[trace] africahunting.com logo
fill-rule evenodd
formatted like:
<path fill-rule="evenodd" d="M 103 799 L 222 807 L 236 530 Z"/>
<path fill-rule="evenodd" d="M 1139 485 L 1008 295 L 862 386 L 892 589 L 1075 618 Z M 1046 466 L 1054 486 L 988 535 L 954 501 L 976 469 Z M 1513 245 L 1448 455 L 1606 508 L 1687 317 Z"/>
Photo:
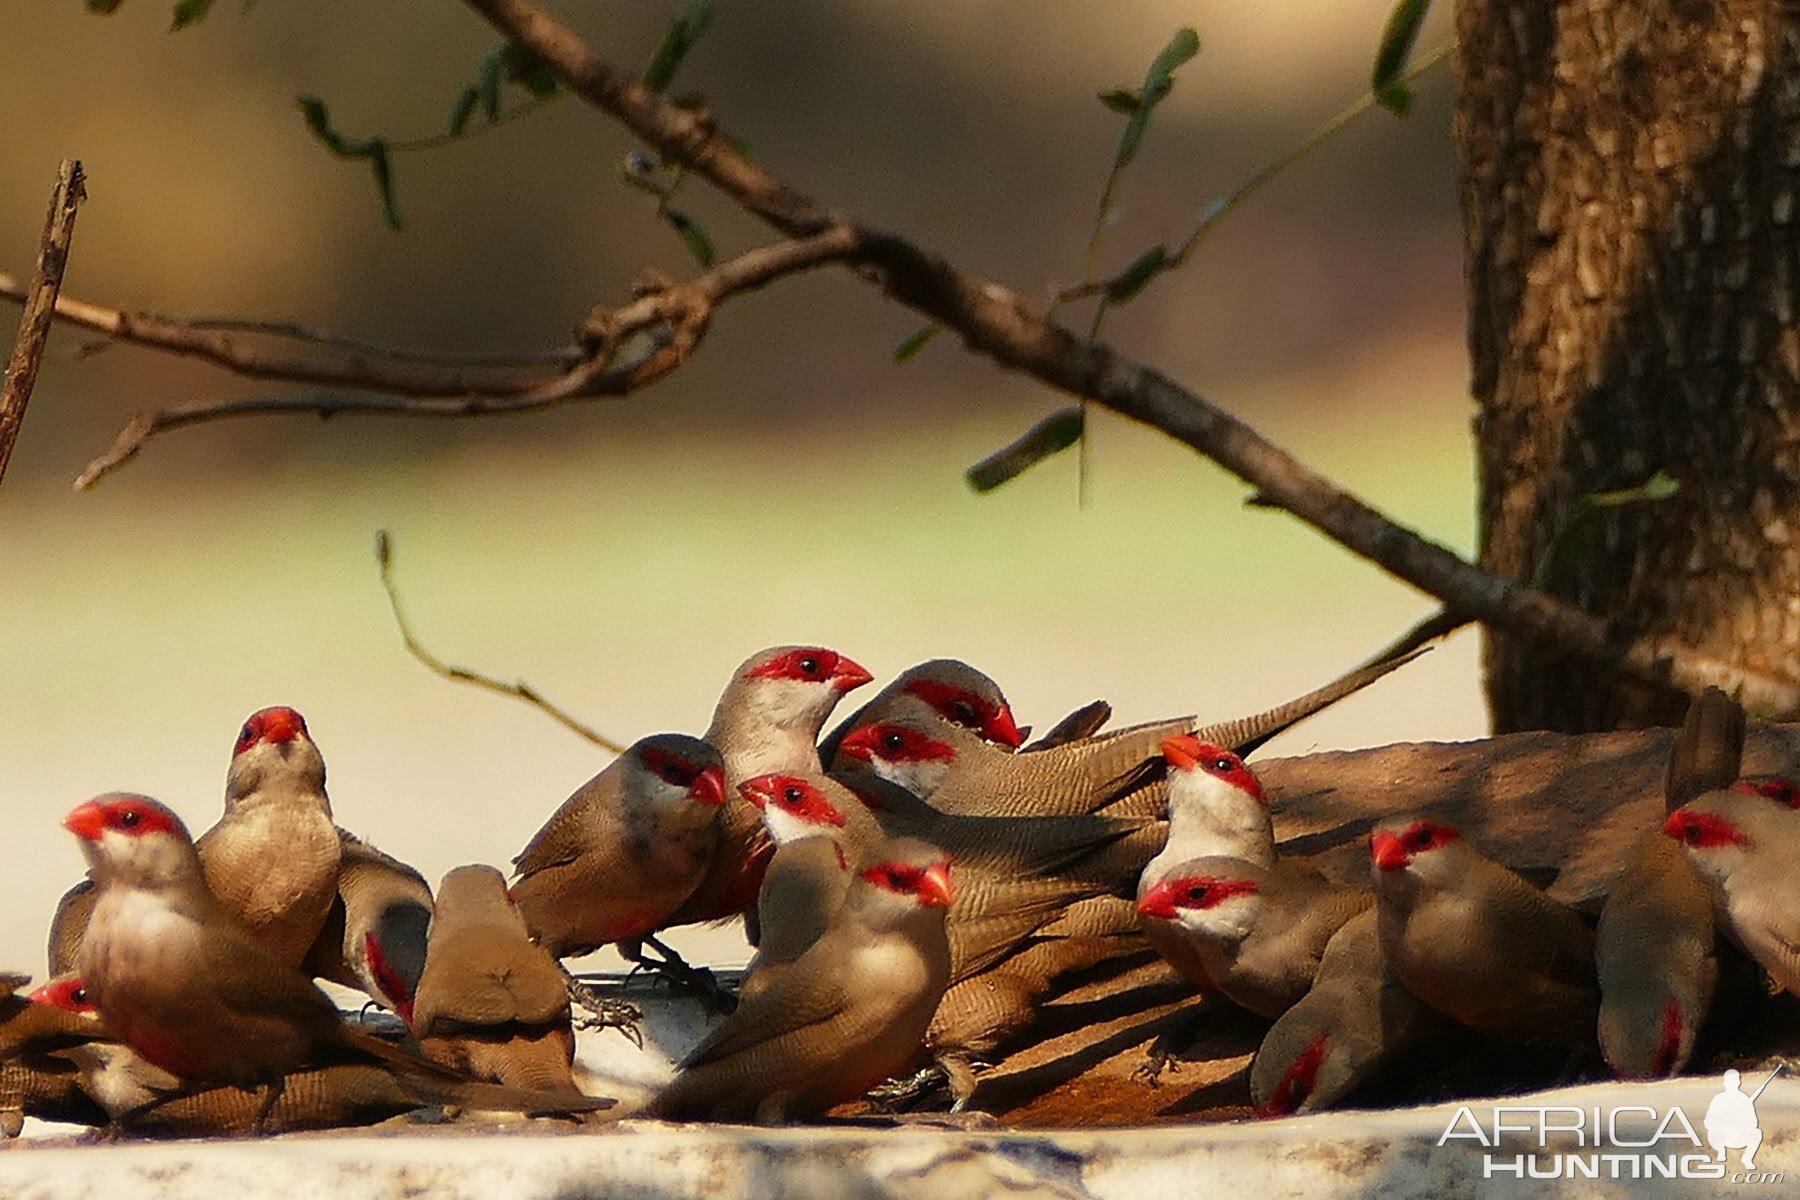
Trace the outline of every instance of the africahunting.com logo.
<path fill-rule="evenodd" d="M 1782 1183 L 1785 1173 L 1759 1168 L 1754 1158 L 1763 1141 L 1754 1102 L 1784 1068 L 1779 1065 L 1752 1093 L 1745 1094 L 1738 1070 L 1725 1071 L 1720 1092 L 1710 1102 L 1697 1130 L 1681 1106 L 1661 1109 L 1645 1105 L 1591 1106 L 1496 1105 L 1485 1127 L 1470 1106 L 1458 1107 L 1436 1145 L 1473 1141 L 1483 1147 L 1483 1178 L 1556 1179 L 1711 1179 L 1745 1183 Z"/>

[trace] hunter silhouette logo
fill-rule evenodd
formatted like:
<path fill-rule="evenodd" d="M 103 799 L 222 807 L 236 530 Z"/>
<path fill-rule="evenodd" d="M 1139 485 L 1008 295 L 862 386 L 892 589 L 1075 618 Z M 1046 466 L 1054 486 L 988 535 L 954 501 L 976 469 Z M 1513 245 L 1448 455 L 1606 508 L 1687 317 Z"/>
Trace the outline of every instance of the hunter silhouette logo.
<path fill-rule="evenodd" d="M 1642 1104 L 1582 1107 L 1567 1105 L 1494 1105 L 1485 1125 L 1470 1106 L 1459 1106 L 1436 1144 L 1441 1147 L 1456 1141 L 1473 1141 L 1482 1148 L 1483 1178 L 1554 1179 L 1711 1179 L 1754 1184 L 1782 1183 L 1784 1173 L 1759 1169 L 1754 1158 L 1764 1141 L 1754 1103 L 1785 1068 L 1781 1064 L 1751 1093 L 1745 1094 L 1740 1071 L 1726 1070 L 1720 1091 L 1710 1101 L 1698 1130 L 1680 1105 L 1663 1108 Z M 1733 1169 L 1728 1162 L 1728 1152 L 1737 1150 L 1742 1169 Z"/>
<path fill-rule="evenodd" d="M 1754 1156 L 1763 1139 L 1754 1105 L 1756 1099 L 1783 1069 L 1782 1063 L 1752 1095 L 1746 1096 L 1741 1089 L 1740 1071 L 1729 1069 L 1724 1073 L 1722 1090 L 1710 1103 L 1703 1121 L 1707 1142 L 1721 1162 L 1727 1158 L 1727 1149 L 1741 1149 L 1741 1164 L 1746 1171 L 1756 1171 Z"/>

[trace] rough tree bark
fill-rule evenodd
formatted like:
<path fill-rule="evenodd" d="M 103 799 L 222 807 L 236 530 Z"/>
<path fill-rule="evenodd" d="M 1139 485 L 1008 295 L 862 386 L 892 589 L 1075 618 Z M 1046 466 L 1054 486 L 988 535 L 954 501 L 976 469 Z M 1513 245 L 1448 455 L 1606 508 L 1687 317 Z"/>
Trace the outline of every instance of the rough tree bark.
<path fill-rule="evenodd" d="M 1508 579 L 1531 580 L 1633 635 L 1666 635 L 1739 666 L 1791 679 L 1800 675 L 1800 405 L 1800 331 L 1795 318 L 1795 212 L 1800 146 L 1800 14 L 1778 0 L 1460 0 L 1456 137 L 1462 166 L 1471 354 L 1479 447 L 1481 564 Z M 1571 731 L 1680 723 L 1685 697 L 1595 672 L 1589 664 L 1489 628 L 1486 689 L 1496 732 L 1543 727 Z M 1576 514 L 1586 494 L 1638 485 L 1660 469 L 1680 482 L 1674 498 Z"/>

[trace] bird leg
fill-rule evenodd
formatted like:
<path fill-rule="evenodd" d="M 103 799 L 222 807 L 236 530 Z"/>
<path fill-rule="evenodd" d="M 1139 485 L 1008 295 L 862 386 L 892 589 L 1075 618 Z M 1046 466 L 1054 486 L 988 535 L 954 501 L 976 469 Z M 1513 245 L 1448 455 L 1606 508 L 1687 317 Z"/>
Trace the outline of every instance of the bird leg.
<path fill-rule="evenodd" d="M 697 996 L 709 1012 L 728 1015 L 737 1008 L 737 998 L 720 984 L 709 968 L 691 966 L 678 953 L 652 935 L 642 939 L 618 943 L 616 948 L 623 957 L 634 964 L 634 969 L 647 970 Z M 643 950 L 646 945 L 655 949 L 661 958 L 649 957 Z"/>
<path fill-rule="evenodd" d="M 919 1070 L 911 1075 L 891 1079 L 867 1092 L 867 1098 L 878 1112 L 891 1115 L 906 1110 L 922 1101 L 947 1083 L 947 1074 L 941 1067 L 934 1065 Z"/>
<path fill-rule="evenodd" d="M 573 1022 L 578 1029 L 615 1028 L 641 1049 L 643 1045 L 643 1037 L 639 1025 L 643 1017 L 642 1010 L 628 1001 L 603 995 L 589 983 L 575 976 L 559 963 L 564 975 L 567 989 L 572 1003 L 594 1015 Z"/>
<path fill-rule="evenodd" d="M 262 1134 L 267 1132 L 266 1123 L 273 1109 L 285 1090 L 285 1074 L 275 1074 L 264 1085 L 264 1094 L 252 1121 L 250 1128 L 254 1134 Z"/>
<path fill-rule="evenodd" d="M 1196 1005 L 1191 1019 L 1176 1022 L 1163 1030 L 1151 1043 L 1146 1052 L 1145 1061 L 1132 1071 L 1130 1078 L 1142 1081 L 1152 1088 L 1160 1087 L 1160 1077 L 1164 1072 L 1179 1073 L 1182 1052 L 1195 1043 L 1214 1014 L 1207 1004 Z"/>

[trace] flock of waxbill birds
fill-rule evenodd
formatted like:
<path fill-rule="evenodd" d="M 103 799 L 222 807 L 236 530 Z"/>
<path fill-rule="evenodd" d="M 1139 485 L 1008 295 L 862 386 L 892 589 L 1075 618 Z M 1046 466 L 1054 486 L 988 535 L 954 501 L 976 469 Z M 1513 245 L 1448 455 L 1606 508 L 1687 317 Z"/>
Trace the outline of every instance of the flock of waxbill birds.
<path fill-rule="evenodd" d="M 1595 926 L 1481 852 L 1446 822 L 1397 814 L 1372 830 L 1367 879 L 1349 885 L 1277 850 L 1266 796 L 1242 756 L 1285 728 L 1410 660 L 1384 660 L 1260 716 L 1199 728 L 1190 718 L 1101 732 L 1111 710 L 1096 701 L 1030 744 L 995 682 L 960 661 L 935 660 L 906 671 L 820 741 L 840 698 L 872 680 L 862 666 L 824 647 L 779 647 L 754 655 L 732 675 L 704 738 L 671 733 L 643 738 L 567 799 L 515 858 L 512 882 L 490 865 L 457 867 L 433 891 L 416 871 L 339 828 L 325 790 L 325 764 L 298 712 L 270 707 L 246 721 L 228 767 L 224 815 L 196 841 L 172 810 L 141 794 L 105 793 L 67 814 L 90 872 L 59 904 L 49 937 L 50 981 L 23 997 L 17 975 L 0 1015 L 0 1128 L 15 1135 L 25 1113 L 146 1132 L 259 1131 L 358 1124 L 429 1106 L 612 1121 L 622 1110 L 576 1085 L 572 1001 L 626 1022 L 558 963 L 606 945 L 695 989 L 719 986 L 657 940 L 671 927 L 741 917 L 757 950 L 729 1012 L 640 1113 L 669 1119 L 808 1120 L 922 1066 L 936 1069 L 960 1109 L 973 1093 L 979 1065 L 1029 1035 L 1039 1003 L 1070 975 L 1143 953 L 1146 942 L 1202 995 L 1273 1021 L 1250 1069 L 1253 1102 L 1270 1115 L 1332 1106 L 1402 1053 L 1461 1025 L 1495 1039 L 1597 1050 L 1620 1076 L 1656 1078 L 1683 1070 L 1734 953 L 1719 931 L 1783 988 L 1800 994 L 1800 890 L 1783 849 L 1800 845 L 1796 789 L 1780 779 L 1739 780 L 1744 714 L 1716 689 L 1696 701 L 1669 764 L 1666 823 L 1644 832 Z M 405 1023 L 401 1042 L 345 1019 L 314 979 L 355 987 Z"/>

